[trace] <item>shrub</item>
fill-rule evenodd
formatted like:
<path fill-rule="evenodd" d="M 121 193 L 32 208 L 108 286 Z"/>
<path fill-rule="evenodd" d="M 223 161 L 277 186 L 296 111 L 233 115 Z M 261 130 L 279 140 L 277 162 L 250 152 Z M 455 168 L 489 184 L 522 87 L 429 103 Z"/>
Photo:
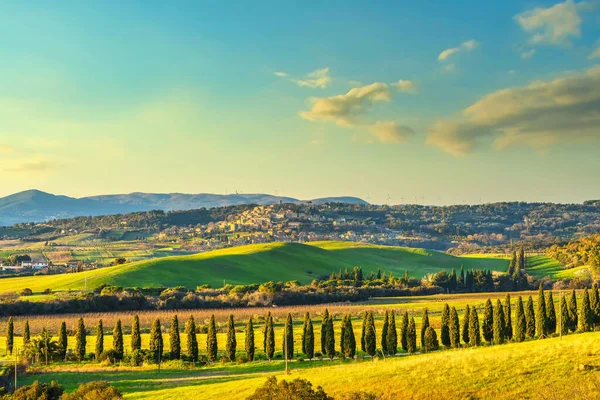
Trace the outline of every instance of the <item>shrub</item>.
<path fill-rule="evenodd" d="M 312 384 L 306 380 L 298 378 L 290 382 L 283 380 L 278 383 L 276 377 L 272 377 L 267 379 L 266 383 L 255 391 L 253 395 L 249 396 L 247 400 L 330 400 L 334 399 L 326 394 L 321 387 L 317 387 L 316 391 L 312 388 Z"/>
<path fill-rule="evenodd" d="M 46 294 L 52 294 L 52 290 L 49 288 L 46 289 L 41 293 Z"/>
<path fill-rule="evenodd" d="M 36 399 L 55 400 L 59 400 L 65 389 L 53 380 L 50 384 L 44 383 L 39 383 L 39 381 L 35 381 L 32 385 L 23 386 L 16 390 L 12 398 L 14 400 L 27 400 Z"/>
<path fill-rule="evenodd" d="M 98 357 L 96 361 L 101 362 L 108 361 L 113 364 L 117 362 L 120 359 L 119 354 L 116 350 L 112 349 L 111 349 L 103 351 Z"/>
<path fill-rule="evenodd" d="M 62 400 L 115 400 L 123 398 L 120 390 L 110 385 L 105 381 L 93 381 L 85 384 L 81 384 L 76 391 L 62 396 Z"/>
<path fill-rule="evenodd" d="M 29 288 L 24 288 L 19 292 L 20 296 L 31 296 L 33 293 L 33 291 Z"/>

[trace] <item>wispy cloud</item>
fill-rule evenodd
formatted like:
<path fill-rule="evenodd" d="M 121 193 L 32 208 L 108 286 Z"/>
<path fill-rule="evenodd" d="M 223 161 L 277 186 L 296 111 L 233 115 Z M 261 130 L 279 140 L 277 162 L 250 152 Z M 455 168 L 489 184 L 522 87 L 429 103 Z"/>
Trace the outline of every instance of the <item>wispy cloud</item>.
<path fill-rule="evenodd" d="M 27 160 L 23 161 L 19 161 L 11 164 L 2 169 L 7 172 L 20 173 L 37 173 L 50 172 L 56 169 L 59 165 L 53 162 L 46 160 Z"/>
<path fill-rule="evenodd" d="M 0 144 L 0 153 L 8 153 L 14 151 L 14 147 L 8 145 L 4 145 Z"/>
<path fill-rule="evenodd" d="M 532 58 L 536 51 L 535 49 L 529 49 L 531 50 L 523 51 L 522 51 L 520 55 L 522 59 L 528 59 Z"/>
<path fill-rule="evenodd" d="M 309 73 L 303 78 L 296 78 L 285 72 L 277 71 L 279 72 L 274 72 L 274 75 L 283 78 L 289 78 L 290 81 L 296 84 L 301 87 L 320 88 L 326 88 L 332 84 L 332 79 L 329 73 L 329 69 L 327 66 L 326 68 L 318 69 Z"/>
<path fill-rule="evenodd" d="M 274 75 L 280 77 L 286 77 L 290 76 L 288 74 L 284 72 L 281 72 L 277 71 L 279 72 L 274 72 Z"/>
<path fill-rule="evenodd" d="M 392 83 L 391 82 L 391 86 L 395 87 L 397 91 L 407 93 L 415 93 L 416 91 L 416 86 L 414 82 L 415 81 L 407 80 L 402 80 L 402 79 L 396 82 Z"/>
<path fill-rule="evenodd" d="M 600 41 L 599 39 L 597 46 L 592 52 L 589 56 L 589 60 L 590 59 L 600 58 Z"/>
<path fill-rule="evenodd" d="M 464 42 L 458 47 L 449 48 L 442 51 L 438 56 L 438 61 L 442 62 L 446 61 L 453 55 L 462 52 L 469 52 L 473 50 L 479 46 L 479 43 L 475 40 L 469 40 Z"/>
<path fill-rule="evenodd" d="M 495 149 L 502 149 L 510 145 L 521 144 L 544 150 L 555 142 L 570 142 L 584 140 L 600 140 L 600 66 L 595 66 L 585 71 L 550 81 L 537 81 L 527 86 L 506 89 L 491 93 L 462 111 L 457 119 L 437 121 L 428 131 L 427 143 L 437 146 L 449 153 L 456 155 L 462 155 L 470 152 L 484 143 L 491 140 Z"/>

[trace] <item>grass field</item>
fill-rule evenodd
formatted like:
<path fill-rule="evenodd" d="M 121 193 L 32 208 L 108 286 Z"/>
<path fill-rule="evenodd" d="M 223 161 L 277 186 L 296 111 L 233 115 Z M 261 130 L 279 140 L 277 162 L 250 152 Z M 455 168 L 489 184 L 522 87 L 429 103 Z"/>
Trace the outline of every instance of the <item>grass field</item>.
<path fill-rule="evenodd" d="M 36 292 L 49 288 L 55 290 L 82 289 L 86 283 L 89 289 L 104 283 L 127 287 L 162 287 L 185 286 L 191 289 L 204 282 L 219 288 L 225 282 L 234 284 L 260 283 L 271 280 L 283 281 L 298 280 L 303 283 L 308 283 L 315 278 L 348 267 L 361 266 L 366 274 L 379 268 L 400 277 L 407 269 L 412 277 L 420 278 L 426 274 L 463 266 L 467 269 L 473 268 L 505 271 L 507 260 L 484 258 L 459 258 L 441 252 L 410 248 L 380 246 L 347 242 L 314 242 L 309 244 L 289 243 L 274 243 L 242 246 L 212 251 L 195 255 L 159 258 L 74 274 L 0 279 L 0 292 L 17 291 L 27 287 Z M 97 253 L 95 257 L 103 256 Z"/>

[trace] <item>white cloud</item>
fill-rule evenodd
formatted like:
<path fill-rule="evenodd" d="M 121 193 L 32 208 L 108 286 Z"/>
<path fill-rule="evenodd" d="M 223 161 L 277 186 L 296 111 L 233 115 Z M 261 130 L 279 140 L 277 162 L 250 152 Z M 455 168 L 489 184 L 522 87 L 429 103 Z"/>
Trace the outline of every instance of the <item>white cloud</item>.
<path fill-rule="evenodd" d="M 403 143 L 408 141 L 411 137 L 415 135 L 415 131 L 411 128 L 407 126 L 398 124 L 396 121 L 378 121 L 368 128 L 378 141 L 382 143 Z"/>
<path fill-rule="evenodd" d="M 570 44 L 570 39 L 581 37 L 581 25 L 582 21 L 581 14 L 594 9 L 594 4 L 587 2 L 582 2 L 576 3 L 571 0 L 564 1 L 566 2 L 556 4 L 548 8 L 538 7 L 524 12 L 515 16 L 514 18 L 525 32 L 530 33 L 530 42 L 536 44 L 561 45 L 566 45 Z"/>
<path fill-rule="evenodd" d="M 329 68 L 328 67 L 316 70 L 307 74 L 304 78 L 300 79 L 293 77 L 289 74 L 285 72 L 279 71 L 274 73 L 275 76 L 283 78 L 289 78 L 290 81 L 296 84 L 301 87 L 320 88 L 325 88 L 331 85 L 332 79 L 329 75 Z"/>
<path fill-rule="evenodd" d="M 584 140 L 600 140 L 600 73 L 600 65 L 579 73 L 549 81 L 536 81 L 527 86 L 506 89 L 491 93 L 462 111 L 458 119 L 437 121 L 428 131 L 427 143 L 437 146 L 445 151 L 455 155 L 462 155 L 470 152 L 487 141 L 491 141 L 494 148 L 502 149 L 510 145 L 520 144 L 543 150 L 558 142 L 570 142 Z"/>
<path fill-rule="evenodd" d="M 438 56 L 438 61 L 445 61 L 449 59 L 449 57 L 460 52 L 469 52 L 473 50 L 479 46 L 479 43 L 476 41 L 471 39 L 462 43 L 459 47 L 449 48 L 442 51 Z"/>
<path fill-rule="evenodd" d="M 589 55 L 589 59 L 591 59 L 600 58 L 600 43 L 593 52 Z"/>
<path fill-rule="evenodd" d="M 279 71 L 275 72 L 274 71 L 274 75 L 280 77 L 288 77 L 289 75 L 287 73 Z"/>
<path fill-rule="evenodd" d="M 522 51 L 521 54 L 520 53 L 522 59 L 530 59 L 534 55 L 536 51 L 535 49 L 533 49 L 526 51 Z"/>
<path fill-rule="evenodd" d="M 416 86 L 414 82 L 410 80 L 402 80 L 402 79 L 398 81 L 391 84 L 391 86 L 395 87 L 399 92 L 412 93 L 416 92 Z"/>

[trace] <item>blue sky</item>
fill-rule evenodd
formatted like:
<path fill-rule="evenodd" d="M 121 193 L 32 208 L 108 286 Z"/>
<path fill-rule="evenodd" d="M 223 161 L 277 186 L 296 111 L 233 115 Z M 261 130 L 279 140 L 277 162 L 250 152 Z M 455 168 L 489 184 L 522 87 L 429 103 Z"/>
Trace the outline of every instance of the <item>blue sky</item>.
<path fill-rule="evenodd" d="M 268 192 L 303 198 L 338 195 L 356 195 L 377 202 L 424 202 L 428 204 L 512 200 L 575 202 L 600 197 L 600 115 L 600 5 L 596 2 L 484 2 L 480 1 L 382 2 L 329 1 L 325 2 L 207 2 L 83 2 L 13 1 L 0 4 L 0 140 L 0 196 L 31 188 L 75 196 L 134 191 L 161 192 Z"/>

